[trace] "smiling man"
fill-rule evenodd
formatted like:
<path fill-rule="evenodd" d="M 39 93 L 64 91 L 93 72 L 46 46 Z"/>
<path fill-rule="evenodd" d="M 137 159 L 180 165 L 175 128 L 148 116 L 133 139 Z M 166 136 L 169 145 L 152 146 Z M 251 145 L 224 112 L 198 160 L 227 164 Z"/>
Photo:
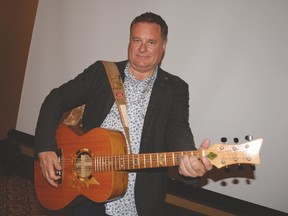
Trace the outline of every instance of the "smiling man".
<path fill-rule="evenodd" d="M 141 80 L 145 78 L 150 76 L 154 71 L 155 67 L 161 62 L 166 46 L 167 38 L 163 38 L 161 32 L 161 28 L 158 24 L 152 23 L 143 22 L 139 22 L 131 25 L 131 32 L 129 45 L 128 50 L 128 55 L 130 63 L 130 68 L 131 72 L 137 79 Z"/>
<path fill-rule="evenodd" d="M 157 14 L 147 12 L 135 18 L 130 25 L 130 36 L 128 50 L 128 60 L 116 63 L 123 81 L 126 96 L 131 148 L 133 154 L 175 151 L 195 150 L 195 146 L 188 120 L 189 114 L 189 99 L 188 84 L 178 77 L 167 72 L 159 67 L 164 54 L 167 42 L 168 27 L 165 21 Z M 82 127 L 88 130 L 98 127 L 120 130 L 124 133 L 123 127 L 116 103 L 105 70 L 101 61 L 97 61 L 86 69 L 75 78 L 57 88 L 52 90 L 43 103 L 40 112 L 35 135 L 35 145 L 43 176 L 52 186 L 57 187 L 57 181 L 58 177 L 54 171 L 62 169 L 55 152 L 57 151 L 57 145 L 55 133 L 63 112 L 84 104 L 86 105 L 82 120 Z M 156 216 L 165 215 L 164 203 L 166 190 L 167 168 L 157 168 L 130 172 L 128 178 L 128 188 L 123 197 L 100 204 L 89 201 L 73 207 L 73 215 L 96 215 Z M 178 169 L 180 175 L 189 178 L 183 178 L 188 184 L 197 181 L 196 177 L 200 177 L 213 167 L 206 157 L 200 160 L 194 156 L 185 155 L 181 159 Z M 208 148 L 210 143 L 208 139 L 203 141 L 200 148 Z"/>

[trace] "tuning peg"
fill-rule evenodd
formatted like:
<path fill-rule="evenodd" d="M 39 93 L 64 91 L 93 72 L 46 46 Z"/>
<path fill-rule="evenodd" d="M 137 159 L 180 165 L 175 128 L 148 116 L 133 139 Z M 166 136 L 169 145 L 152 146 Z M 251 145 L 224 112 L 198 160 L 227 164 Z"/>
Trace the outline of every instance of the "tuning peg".
<path fill-rule="evenodd" d="M 231 169 L 227 166 L 224 168 L 224 170 L 226 173 L 230 173 Z"/>
<path fill-rule="evenodd" d="M 222 143 L 226 143 L 227 142 L 227 138 L 226 137 L 222 137 L 221 140 Z"/>
<path fill-rule="evenodd" d="M 250 169 L 253 171 L 257 170 L 256 169 L 255 165 L 251 164 L 253 165 L 250 165 Z"/>
<path fill-rule="evenodd" d="M 251 135 L 247 135 L 246 137 L 245 135 L 245 140 L 249 141 L 253 140 L 253 137 Z"/>
<path fill-rule="evenodd" d="M 235 141 L 233 142 L 237 144 L 239 141 L 239 139 L 237 137 L 233 139 Z"/>

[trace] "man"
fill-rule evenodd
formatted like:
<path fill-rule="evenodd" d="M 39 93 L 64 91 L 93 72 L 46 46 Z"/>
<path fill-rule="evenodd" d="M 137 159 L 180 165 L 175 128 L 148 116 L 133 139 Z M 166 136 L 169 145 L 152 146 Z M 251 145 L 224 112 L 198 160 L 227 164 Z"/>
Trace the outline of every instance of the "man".
<path fill-rule="evenodd" d="M 164 54 L 167 42 L 168 27 L 163 19 L 159 16 L 149 12 L 136 17 L 132 22 L 130 28 L 130 38 L 128 50 L 128 61 L 118 62 L 116 64 L 123 80 L 126 96 L 131 145 L 133 153 L 141 153 L 194 150 L 195 146 L 188 120 L 189 112 L 189 98 L 188 85 L 178 77 L 168 73 L 159 67 Z M 80 105 L 86 104 L 82 124 L 85 129 L 89 130 L 96 127 L 102 127 L 115 129 L 123 131 L 123 129 L 113 94 L 102 63 L 97 61 L 74 79 L 51 91 L 42 105 L 35 134 L 36 142 L 36 149 L 44 178 L 53 186 L 57 187 L 55 171 L 61 169 L 55 153 L 57 146 L 55 138 L 55 132 L 61 118 L 62 113 Z M 123 198 L 103 204 L 97 204 L 89 202 L 74 208 L 74 215 L 105 215 L 104 211 L 109 215 L 138 215 L 142 216 L 163 215 L 167 176 L 167 169 L 155 169 L 129 173 L 128 188 Z M 179 166 L 179 175 L 192 178 L 182 178 L 189 183 L 196 182 L 195 178 L 202 176 L 213 167 L 206 157 L 199 161 L 196 157 L 184 155 Z M 209 148 L 209 140 L 204 140 L 199 148 Z"/>

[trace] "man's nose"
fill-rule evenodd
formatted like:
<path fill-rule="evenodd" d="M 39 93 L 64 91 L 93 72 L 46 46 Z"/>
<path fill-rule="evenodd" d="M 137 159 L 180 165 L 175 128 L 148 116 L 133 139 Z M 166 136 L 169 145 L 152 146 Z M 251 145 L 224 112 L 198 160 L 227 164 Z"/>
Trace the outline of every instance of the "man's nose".
<path fill-rule="evenodd" d="M 145 52 L 147 49 L 147 44 L 146 43 L 142 43 L 139 48 L 139 49 L 141 52 Z"/>

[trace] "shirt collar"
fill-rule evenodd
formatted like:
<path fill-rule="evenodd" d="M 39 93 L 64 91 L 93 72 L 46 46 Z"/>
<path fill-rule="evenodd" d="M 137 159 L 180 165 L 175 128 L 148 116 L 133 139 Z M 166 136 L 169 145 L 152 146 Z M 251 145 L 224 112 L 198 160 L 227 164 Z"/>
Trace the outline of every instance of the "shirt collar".
<path fill-rule="evenodd" d="M 133 75 L 132 74 L 130 68 L 130 63 L 128 60 L 126 67 L 124 71 L 126 77 L 130 79 L 134 79 L 136 80 L 135 76 Z M 157 65 L 154 70 L 152 74 L 153 75 L 151 75 L 148 77 L 147 77 L 141 81 L 149 81 L 155 79 L 157 76 L 159 66 Z"/>

